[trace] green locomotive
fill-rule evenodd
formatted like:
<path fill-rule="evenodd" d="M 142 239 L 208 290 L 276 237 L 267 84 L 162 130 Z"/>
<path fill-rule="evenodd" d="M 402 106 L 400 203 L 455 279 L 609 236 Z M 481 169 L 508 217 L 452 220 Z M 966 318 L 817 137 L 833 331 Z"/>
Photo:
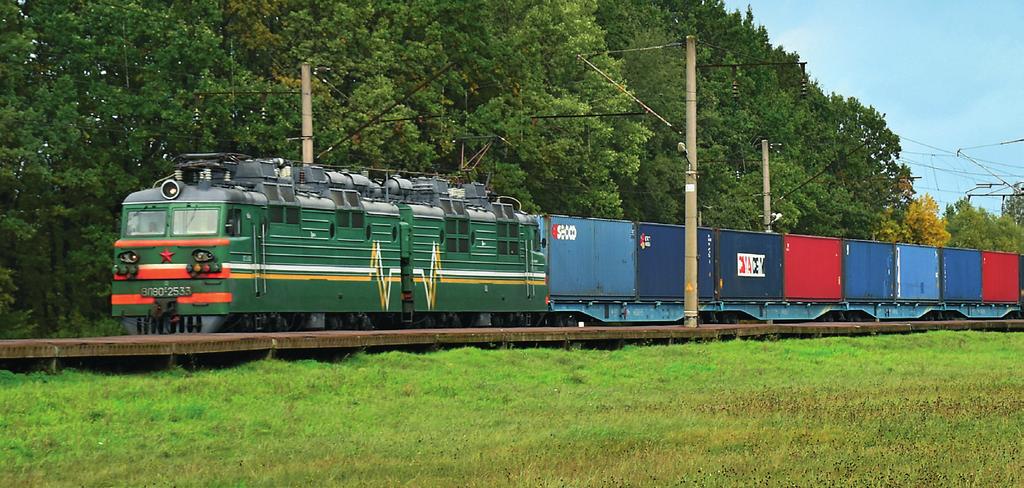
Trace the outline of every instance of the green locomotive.
<path fill-rule="evenodd" d="M 481 183 L 470 183 L 454 189 L 443 179 L 390 177 L 379 183 L 362 174 L 330 170 L 314 165 L 292 165 L 289 161 L 219 153 L 180 156 L 173 175 L 154 188 L 132 193 L 123 202 L 121 238 L 115 243 L 111 309 L 131 334 L 158 333 L 348 329 L 400 326 L 410 327 L 538 324 L 547 308 L 546 266 L 537 217 L 523 213 L 502 198 L 492 202 Z"/>

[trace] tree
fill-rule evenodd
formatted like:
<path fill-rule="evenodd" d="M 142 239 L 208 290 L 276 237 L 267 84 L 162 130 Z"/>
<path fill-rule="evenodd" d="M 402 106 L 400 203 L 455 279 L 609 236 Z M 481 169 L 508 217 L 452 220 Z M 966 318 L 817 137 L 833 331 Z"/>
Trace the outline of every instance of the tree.
<path fill-rule="evenodd" d="M 1010 218 L 1018 225 L 1024 226 L 1024 194 L 1018 194 L 1004 199 L 1001 207 L 1002 215 Z"/>
<path fill-rule="evenodd" d="M 946 207 L 945 215 L 952 238 L 950 242 L 950 246 L 988 250 L 1024 253 L 1024 228 L 1013 220 L 1011 216 L 1005 213 L 998 217 L 982 208 L 973 206 L 967 199 L 961 199 L 954 204 Z"/>
<path fill-rule="evenodd" d="M 783 144 L 780 151 L 772 155 L 773 208 L 784 215 L 776 225 L 779 230 L 812 234 L 868 238 L 888 206 L 904 211 L 912 194 L 903 183 L 911 172 L 895 160 L 900 150 L 899 139 L 887 128 L 883 115 L 855 99 L 821 92 L 811 81 L 806 98 L 800 95 L 802 71 L 795 65 L 790 68 L 711 69 L 698 71 L 698 110 L 701 214 L 705 225 L 744 229 L 760 229 L 760 154 L 755 143 L 764 137 Z M 796 63 L 800 56 L 772 45 L 765 29 L 755 24 L 752 12 L 727 12 L 722 2 L 601 0 L 597 14 L 611 47 L 625 49 L 669 44 L 698 31 L 698 64 L 765 61 Z M 640 166 L 641 186 L 625 187 L 622 197 L 627 216 L 638 220 L 682 221 L 681 191 L 682 162 L 675 149 L 681 135 L 648 118 L 648 126 L 653 132 Z M 642 99 L 679 128 L 684 127 L 683 52 L 679 47 L 618 54 L 628 86 Z M 739 97 L 732 97 L 733 81 L 739 85 Z"/>
<path fill-rule="evenodd" d="M 699 31 L 698 63 L 797 62 L 800 55 L 775 47 L 750 10 L 729 12 L 719 0 L 567 0 L 558 2 L 459 0 L 344 2 L 332 0 L 231 0 L 82 2 L 25 0 L 0 5 L 0 232 L 8 245 L 0 249 L 0 318 L 5 334 L 67 335 L 116 330 L 109 319 L 110 244 L 117 237 L 119 204 L 123 197 L 170 173 L 172 156 L 186 152 L 232 151 L 260 156 L 299 157 L 298 63 L 307 61 L 317 68 L 313 89 L 317 153 L 333 146 L 317 162 L 343 168 L 434 172 L 491 183 L 494 191 L 516 197 L 528 211 L 681 223 L 683 159 L 675 150 L 681 134 L 645 116 L 598 116 L 639 110 L 631 100 L 575 59 L 578 53 L 601 53 L 588 58 L 682 129 L 684 125 L 683 52 L 677 47 L 628 54 L 608 51 L 672 43 Z M 909 169 L 895 161 L 901 147 L 880 112 L 852 98 L 824 93 L 811 82 L 805 98 L 799 94 L 803 74 L 796 68 L 754 68 L 737 71 L 700 69 L 698 101 L 701 213 L 705 225 L 749 229 L 760 228 L 760 157 L 754 143 L 762 137 L 784 144 L 772 157 L 774 208 L 785 216 L 776 226 L 781 231 L 864 238 L 889 219 L 910 216 Z M 457 174 L 460 146 L 500 135 L 481 167 Z M 365 128 L 355 131 L 398 100 L 400 104 Z M 534 115 L 570 115 L 587 117 L 535 119 Z M 450 67 L 410 96 L 413 89 L 445 68 Z M 740 97 L 730 95 L 734 80 L 740 86 Z"/>
<path fill-rule="evenodd" d="M 898 216 L 894 210 L 888 209 L 885 213 L 876 236 L 880 240 L 943 247 L 950 241 L 950 233 L 946 228 L 946 219 L 939 216 L 937 203 L 929 194 L 924 194 L 911 202 L 904 213 Z"/>

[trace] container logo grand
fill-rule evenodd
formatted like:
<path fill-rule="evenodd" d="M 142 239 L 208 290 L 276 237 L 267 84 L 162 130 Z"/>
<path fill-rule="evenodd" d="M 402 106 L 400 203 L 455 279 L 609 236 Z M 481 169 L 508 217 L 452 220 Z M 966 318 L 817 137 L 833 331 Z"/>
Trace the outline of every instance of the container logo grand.
<path fill-rule="evenodd" d="M 765 277 L 764 268 L 765 255 L 759 254 L 737 253 L 737 275 L 741 277 Z"/>

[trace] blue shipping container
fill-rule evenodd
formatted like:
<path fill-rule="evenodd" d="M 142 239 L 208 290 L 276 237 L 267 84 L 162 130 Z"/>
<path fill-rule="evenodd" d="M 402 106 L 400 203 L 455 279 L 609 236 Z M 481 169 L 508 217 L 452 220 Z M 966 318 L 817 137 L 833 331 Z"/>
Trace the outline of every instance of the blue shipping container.
<path fill-rule="evenodd" d="M 637 233 L 637 289 L 640 300 L 680 300 L 684 299 L 685 279 L 685 230 L 683 226 L 647 223 L 639 223 Z M 701 228 L 698 232 L 698 291 L 701 298 L 711 300 L 714 296 L 714 280 L 713 231 Z"/>
<path fill-rule="evenodd" d="M 736 299 L 755 300 L 781 299 L 783 295 L 783 238 L 781 234 L 758 233 L 727 230 L 719 230 L 717 246 L 719 288 L 719 299 L 724 300 Z"/>
<path fill-rule="evenodd" d="M 546 231 L 549 278 L 549 292 L 552 297 L 590 299 L 630 299 L 636 296 L 636 264 L 634 226 L 632 222 L 559 216 L 552 216 L 547 219 Z"/>
<path fill-rule="evenodd" d="M 895 299 L 895 284 L 894 280 L 895 262 L 895 253 L 893 244 L 870 241 L 844 240 L 843 248 L 844 298 L 849 301 L 889 301 Z"/>
<path fill-rule="evenodd" d="M 640 299 L 682 299 L 684 295 L 685 233 L 683 226 L 646 223 L 639 223 L 637 231 L 637 289 Z"/>
<path fill-rule="evenodd" d="M 896 244 L 896 251 L 896 296 L 898 300 L 909 300 L 938 301 L 940 297 L 939 276 L 939 261 L 938 248 L 905 244 Z"/>
<path fill-rule="evenodd" d="M 977 250 L 946 248 L 941 250 L 942 274 L 942 297 L 945 302 L 982 302 L 982 259 L 981 252 Z"/>

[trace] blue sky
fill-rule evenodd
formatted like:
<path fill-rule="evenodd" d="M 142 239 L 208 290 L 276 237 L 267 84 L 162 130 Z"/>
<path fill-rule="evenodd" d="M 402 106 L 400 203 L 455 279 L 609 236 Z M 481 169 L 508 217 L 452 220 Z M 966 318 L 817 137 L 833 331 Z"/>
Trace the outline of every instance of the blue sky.
<path fill-rule="evenodd" d="M 1000 181 L 967 159 L 956 157 L 946 151 L 1024 138 L 1024 1 L 950 1 L 726 0 L 727 9 L 745 11 L 748 4 L 753 8 L 755 22 L 766 27 L 772 43 L 797 52 L 808 64 L 809 75 L 826 91 L 854 97 L 884 113 L 890 129 L 902 137 L 903 158 L 919 179 L 914 183 L 919 193 L 929 193 L 943 206 L 960 198 L 977 183 Z M 1024 143 L 963 150 L 1009 183 L 1024 181 Z M 1000 198 L 975 198 L 971 201 L 998 212 Z"/>

